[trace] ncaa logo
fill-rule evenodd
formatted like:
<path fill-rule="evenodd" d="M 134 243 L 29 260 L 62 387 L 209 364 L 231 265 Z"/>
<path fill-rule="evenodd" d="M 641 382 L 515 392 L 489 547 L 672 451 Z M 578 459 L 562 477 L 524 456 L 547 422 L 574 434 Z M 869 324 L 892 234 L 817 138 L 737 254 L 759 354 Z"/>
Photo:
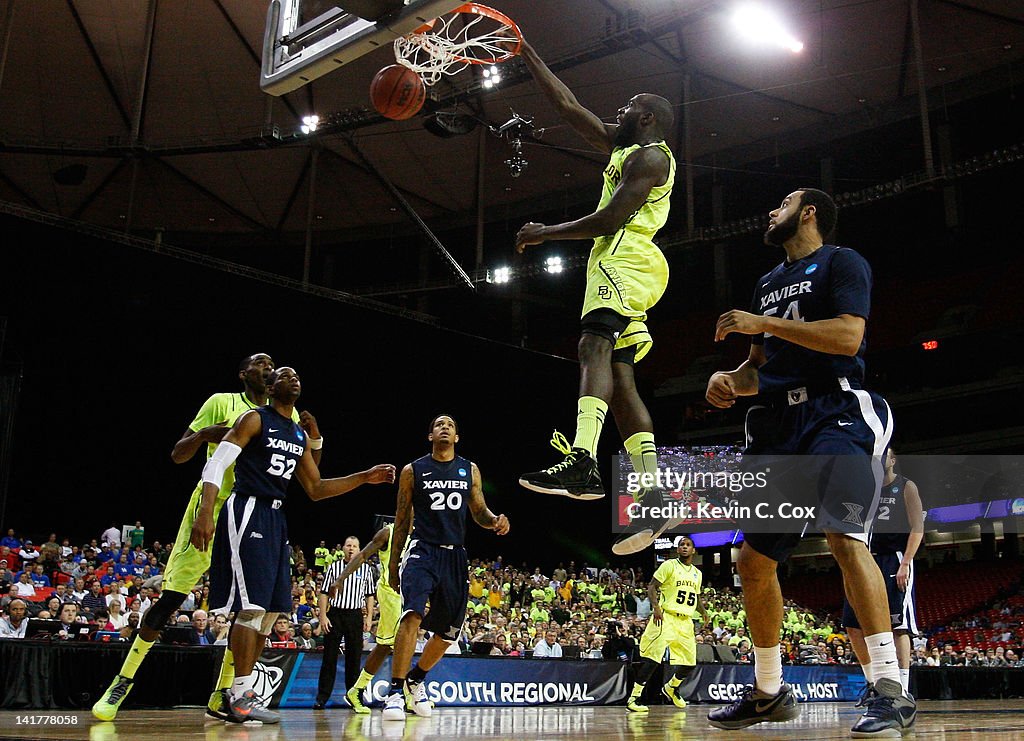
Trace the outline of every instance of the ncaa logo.
<path fill-rule="evenodd" d="M 610 288 L 606 285 L 601 285 L 598 289 L 598 297 L 603 300 L 607 300 L 611 299 L 612 293 Z"/>
<path fill-rule="evenodd" d="M 807 275 L 809 275 L 816 271 L 816 270 L 818 266 L 817 264 L 812 264 L 806 268 L 805 273 Z"/>
<path fill-rule="evenodd" d="M 462 468 L 458 468 L 458 474 L 463 477 L 467 475 L 466 469 Z"/>
<path fill-rule="evenodd" d="M 304 435 L 303 437 L 303 433 L 301 429 L 296 430 L 297 439 L 302 442 Z"/>

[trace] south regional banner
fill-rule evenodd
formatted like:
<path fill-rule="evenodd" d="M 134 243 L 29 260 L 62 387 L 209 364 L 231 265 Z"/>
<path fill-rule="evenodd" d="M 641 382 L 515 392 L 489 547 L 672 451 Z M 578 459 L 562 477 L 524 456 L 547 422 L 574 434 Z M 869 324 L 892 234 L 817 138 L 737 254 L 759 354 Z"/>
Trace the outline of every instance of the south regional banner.
<path fill-rule="evenodd" d="M 425 683 L 428 697 L 439 707 L 533 706 L 548 705 L 606 705 L 623 701 L 628 695 L 627 666 L 621 663 L 596 660 L 572 661 L 529 659 L 495 659 L 446 656 L 430 673 Z M 276 706 L 285 708 L 312 707 L 315 699 L 316 685 L 323 654 L 303 652 L 276 697 Z M 383 702 L 390 686 L 391 662 L 389 657 L 382 666 L 370 686 L 374 701 Z M 343 664 L 339 668 L 336 684 L 328 706 L 346 706 Z"/>

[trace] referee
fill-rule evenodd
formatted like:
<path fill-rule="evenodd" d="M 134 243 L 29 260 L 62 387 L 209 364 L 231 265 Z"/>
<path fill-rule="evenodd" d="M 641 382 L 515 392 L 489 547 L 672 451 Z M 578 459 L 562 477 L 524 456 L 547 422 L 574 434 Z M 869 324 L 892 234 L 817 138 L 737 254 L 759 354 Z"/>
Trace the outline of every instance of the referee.
<path fill-rule="evenodd" d="M 371 567 L 364 564 L 345 580 L 340 586 L 328 610 L 328 593 L 348 562 L 360 552 L 360 540 L 354 536 L 349 536 L 345 541 L 343 549 L 344 560 L 334 561 L 327 569 L 319 598 L 320 613 L 325 634 L 323 659 L 318 682 L 318 688 L 314 708 L 323 709 L 333 693 L 340 643 L 343 637 L 345 641 L 345 688 L 352 688 L 358 679 L 363 645 L 363 632 L 370 629 L 374 607 L 375 575 Z"/>

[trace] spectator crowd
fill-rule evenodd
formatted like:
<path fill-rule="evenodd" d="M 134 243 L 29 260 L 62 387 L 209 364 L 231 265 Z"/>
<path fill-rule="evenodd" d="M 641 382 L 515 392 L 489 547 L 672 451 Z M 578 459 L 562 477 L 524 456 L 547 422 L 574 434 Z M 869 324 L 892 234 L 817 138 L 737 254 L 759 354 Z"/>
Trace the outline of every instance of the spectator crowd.
<path fill-rule="evenodd" d="M 472 560 L 468 571 L 469 599 L 466 624 L 452 652 L 515 657 L 597 659 L 629 661 L 639 659 L 638 643 L 652 611 L 644 569 L 561 563 L 545 574 L 540 566 L 508 565 L 501 558 Z M 42 620 L 40 631 L 56 639 L 132 640 L 146 611 L 160 598 L 162 577 L 170 554 L 170 545 L 146 540 L 144 527 L 138 522 L 122 541 L 122 531 L 114 525 L 86 544 L 76 546 L 52 533 L 41 544 L 19 537 L 12 528 L 0 542 L 0 638 L 31 638 L 29 619 Z M 1019 647 L 985 644 L 983 637 L 1014 641 L 1024 613 L 1023 598 L 996 605 L 984 615 L 964 619 L 946 629 L 978 629 L 977 646 L 930 641 L 921 635 L 914 640 L 914 664 L 932 666 L 1024 666 Z M 330 550 L 322 540 L 309 563 L 300 545 L 294 545 L 292 557 L 292 608 L 277 619 L 267 646 L 316 650 L 323 644 L 319 598 L 324 589 L 323 576 L 329 564 L 345 557 L 341 544 Z M 826 617 L 787 601 L 780 650 L 785 664 L 856 664 L 845 634 Z M 710 620 L 694 630 L 698 644 L 726 647 L 742 663 L 754 661 L 741 597 L 734 590 L 706 588 L 702 597 Z M 210 615 L 208 576 L 204 576 L 169 620 L 164 640 L 193 645 L 226 645 L 230 616 Z M 361 648 L 373 647 L 377 614 L 373 614 Z M 379 572 L 380 565 L 374 556 L 369 562 Z M 419 649 L 429 637 L 421 631 Z"/>

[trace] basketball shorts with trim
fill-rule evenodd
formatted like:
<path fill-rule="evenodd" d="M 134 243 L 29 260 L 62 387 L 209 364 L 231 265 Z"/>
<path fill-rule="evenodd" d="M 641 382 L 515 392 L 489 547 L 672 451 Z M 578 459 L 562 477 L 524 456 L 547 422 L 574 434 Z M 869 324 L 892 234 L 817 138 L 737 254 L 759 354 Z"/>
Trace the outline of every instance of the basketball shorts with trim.
<path fill-rule="evenodd" d="M 385 583 L 378 582 L 376 595 L 380 613 L 377 626 L 376 641 L 377 645 L 393 646 L 398 627 L 402 614 L 402 596 L 393 590 Z"/>
<path fill-rule="evenodd" d="M 605 240 L 591 250 L 587 268 L 587 280 L 581 317 L 597 309 L 609 309 L 630 320 L 617 339 L 614 349 L 635 348 L 634 362 L 643 358 L 651 348 L 653 341 L 646 325 L 647 311 L 659 301 L 667 287 L 669 275 L 668 263 L 660 250 L 650 240 L 623 230 L 613 239 Z"/>
<path fill-rule="evenodd" d="M 468 561 L 465 549 L 462 545 L 446 546 L 430 544 L 417 540 L 411 540 L 403 559 L 400 574 L 400 582 L 403 614 L 412 611 L 424 616 L 421 626 L 424 630 L 440 634 L 447 640 L 456 640 L 465 621 L 468 599 Z"/>
<path fill-rule="evenodd" d="M 696 643 L 692 618 L 679 616 L 665 610 L 661 626 L 656 626 L 653 617 L 650 618 L 640 641 L 641 656 L 659 663 L 663 660 L 666 648 L 669 652 L 670 664 L 676 666 L 696 666 Z"/>
<path fill-rule="evenodd" d="M 282 507 L 284 501 L 240 495 L 233 492 L 225 502 L 213 546 L 210 603 L 213 612 L 236 612 L 243 609 L 261 609 L 269 613 L 278 612 L 291 613 L 290 549 L 285 516 Z"/>
<path fill-rule="evenodd" d="M 896 575 L 903 558 L 903 552 L 875 554 L 874 559 L 878 565 L 885 582 L 892 630 L 897 631 L 905 631 L 912 637 L 918 634 L 916 617 L 915 574 L 914 562 L 909 563 L 909 571 L 906 591 L 899 590 Z M 848 600 L 844 600 L 842 617 L 843 625 L 848 628 L 861 628 L 860 624 Z"/>
<path fill-rule="evenodd" d="M 205 552 L 197 550 L 190 541 L 193 524 L 201 503 L 202 491 L 202 482 L 193 492 L 183 517 L 167 563 L 161 585 L 162 589 L 184 594 L 190 593 L 210 567 L 213 549 L 211 545 Z M 215 527 L 224 503 L 230 494 L 229 490 L 218 496 L 215 503 L 213 516 Z"/>
<path fill-rule="evenodd" d="M 845 388 L 792 405 L 784 404 L 771 407 L 755 405 L 747 411 L 743 468 L 771 469 L 770 485 L 763 496 L 769 504 L 768 511 L 775 512 L 779 503 L 815 507 L 816 520 L 812 523 L 817 530 L 842 533 L 866 543 L 878 505 L 884 472 L 882 462 L 893 431 L 893 421 L 890 409 L 882 397 L 870 391 L 848 388 L 845 379 L 837 379 Z M 764 533 L 740 523 L 746 542 L 759 553 L 779 562 L 785 561 L 799 542 L 801 532 Z M 753 509 L 756 502 L 743 501 Z"/>

